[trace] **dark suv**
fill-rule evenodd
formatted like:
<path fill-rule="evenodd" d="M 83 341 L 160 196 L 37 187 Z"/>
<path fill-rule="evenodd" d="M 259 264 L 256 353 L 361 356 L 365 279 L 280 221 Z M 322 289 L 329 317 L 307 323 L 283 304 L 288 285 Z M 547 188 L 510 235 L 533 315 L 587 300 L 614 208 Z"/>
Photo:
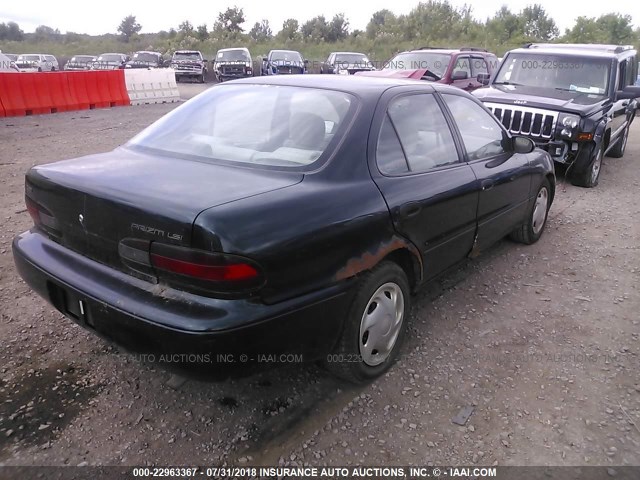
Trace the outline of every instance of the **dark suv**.
<path fill-rule="evenodd" d="M 548 151 L 556 162 L 568 165 L 567 175 L 575 186 L 592 187 L 597 186 L 603 156 L 622 157 L 626 146 L 630 125 L 634 118 L 638 104 L 635 98 L 640 96 L 640 88 L 632 86 L 638 73 L 637 53 L 632 46 L 581 44 L 530 44 L 506 54 L 494 79 L 485 81 L 490 86 L 473 92 L 513 134 L 529 136 L 540 147 Z"/>
<path fill-rule="evenodd" d="M 423 47 L 423 48 L 399 53 L 386 63 L 380 75 L 385 77 L 385 70 L 425 70 L 419 74 L 421 79 L 455 86 L 468 91 L 474 90 L 482 86 L 483 79 L 489 78 L 497 69 L 499 63 L 497 56 L 484 49 L 469 47 L 465 47 L 457 49 L 450 49 L 434 47 Z"/>

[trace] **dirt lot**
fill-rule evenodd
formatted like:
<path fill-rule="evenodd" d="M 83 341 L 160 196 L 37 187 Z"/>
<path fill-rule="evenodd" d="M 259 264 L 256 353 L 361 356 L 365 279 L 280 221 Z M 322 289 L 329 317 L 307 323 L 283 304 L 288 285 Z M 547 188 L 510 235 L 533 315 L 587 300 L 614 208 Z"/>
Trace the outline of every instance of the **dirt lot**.
<path fill-rule="evenodd" d="M 176 104 L 122 108 L 0 120 L 0 465 L 134 465 L 298 464 L 339 465 L 359 464 L 600 465 L 640 465 L 640 161 L 640 122 L 635 123 L 624 159 L 605 160 L 599 187 L 589 190 L 565 184 L 562 175 L 546 233 L 538 244 L 529 247 L 503 241 L 476 260 L 470 261 L 415 297 L 409 338 L 400 361 L 386 376 L 367 386 L 355 387 L 339 382 L 314 365 L 292 365 L 225 380 L 180 375 L 115 349 L 69 321 L 29 290 L 15 272 L 11 252 L 11 238 L 31 225 L 23 203 L 23 175 L 31 165 L 110 150 L 171 109 Z M 455 426 L 451 420 L 466 405 L 474 408 L 466 426 Z M 191 96 L 203 86 L 180 84 L 185 97 Z"/>

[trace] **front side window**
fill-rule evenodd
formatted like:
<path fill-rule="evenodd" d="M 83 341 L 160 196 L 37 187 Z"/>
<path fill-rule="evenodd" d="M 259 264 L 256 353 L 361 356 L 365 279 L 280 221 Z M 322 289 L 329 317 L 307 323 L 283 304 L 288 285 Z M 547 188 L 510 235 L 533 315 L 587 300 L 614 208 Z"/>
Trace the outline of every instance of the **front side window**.
<path fill-rule="evenodd" d="M 225 85 L 213 88 L 170 113 L 135 137 L 128 145 L 170 155 L 178 161 L 183 156 L 194 156 L 206 161 L 218 161 L 227 163 L 304 169 L 318 160 L 323 153 L 337 143 L 343 132 L 356 100 L 348 93 L 309 88 L 263 85 Z"/>
<path fill-rule="evenodd" d="M 432 94 L 404 95 L 391 101 L 387 111 L 386 117 L 381 128 L 377 149 L 377 161 L 381 172 L 388 174 L 399 174 L 409 172 L 424 172 L 434 168 L 457 163 L 459 159 L 453 138 L 445 118 L 437 102 Z"/>
<path fill-rule="evenodd" d="M 460 131 L 469 160 L 475 160 L 492 157 L 505 153 L 504 143 L 505 135 L 504 131 L 497 122 L 494 116 L 487 112 L 472 100 L 458 95 L 445 94 L 443 97 Z"/>

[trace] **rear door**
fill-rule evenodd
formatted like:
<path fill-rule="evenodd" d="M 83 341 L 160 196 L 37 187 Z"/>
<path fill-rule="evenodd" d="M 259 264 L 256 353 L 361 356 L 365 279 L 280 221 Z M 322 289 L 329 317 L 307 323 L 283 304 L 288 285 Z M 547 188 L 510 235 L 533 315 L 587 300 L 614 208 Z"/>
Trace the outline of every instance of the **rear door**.
<path fill-rule="evenodd" d="M 509 135 L 493 116 L 474 100 L 462 95 L 449 93 L 441 95 L 458 128 L 465 151 L 467 161 L 478 181 L 480 190 L 477 219 L 478 223 L 477 248 L 482 250 L 512 231 L 522 222 L 526 215 L 531 186 L 533 171 L 528 168 L 528 156 L 524 154 L 515 154 L 511 151 Z"/>
<path fill-rule="evenodd" d="M 373 177 L 388 205 L 395 228 L 418 248 L 423 256 L 424 274 L 425 279 L 431 278 L 463 258 L 469 253 L 473 244 L 476 227 L 476 214 L 478 199 L 477 183 L 471 167 L 461 160 L 461 154 L 451 132 L 451 126 L 443 113 L 438 100 L 433 93 L 406 92 L 402 94 L 388 94 L 384 96 L 374 121 L 370 147 L 370 166 Z"/>

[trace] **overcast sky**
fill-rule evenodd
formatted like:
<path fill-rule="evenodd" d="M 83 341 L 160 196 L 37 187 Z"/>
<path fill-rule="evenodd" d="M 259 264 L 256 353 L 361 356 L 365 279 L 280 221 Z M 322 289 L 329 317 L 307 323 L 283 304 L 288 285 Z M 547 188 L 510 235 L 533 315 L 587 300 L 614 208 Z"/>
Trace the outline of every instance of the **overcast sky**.
<path fill-rule="evenodd" d="M 142 26 L 142 32 L 148 33 L 175 28 L 184 20 L 188 20 L 195 26 L 205 23 L 211 29 L 219 11 L 234 5 L 243 8 L 247 20 L 244 26 L 247 31 L 257 20 L 268 19 L 275 34 L 280 30 L 284 19 L 295 18 L 301 23 L 321 13 L 330 19 L 335 13 L 344 13 L 350 23 L 350 29 L 364 29 L 374 11 L 387 8 L 398 14 L 408 13 L 420 0 L 369 0 L 365 2 L 348 2 L 344 0 L 305 1 L 261 0 L 232 0 L 228 2 L 181 2 L 177 4 L 147 0 L 111 0 L 105 4 L 62 0 L 30 0 L 26 2 L 3 0 L 0 6 L 0 22 L 16 21 L 25 32 L 31 32 L 39 25 L 44 24 L 64 32 L 69 31 L 92 34 L 115 33 L 120 22 L 126 15 L 133 14 Z M 512 11 L 519 11 L 529 4 L 540 3 L 556 22 L 562 32 L 573 25 L 577 16 L 599 16 L 606 13 L 617 12 L 631 15 L 635 26 L 640 26 L 640 0 L 620 0 L 612 2 L 587 0 L 581 3 L 571 0 L 510 0 L 508 4 Z M 466 3 L 472 4 L 474 16 L 482 21 L 493 14 L 507 1 L 501 0 L 449 0 L 454 6 L 461 6 Z"/>

